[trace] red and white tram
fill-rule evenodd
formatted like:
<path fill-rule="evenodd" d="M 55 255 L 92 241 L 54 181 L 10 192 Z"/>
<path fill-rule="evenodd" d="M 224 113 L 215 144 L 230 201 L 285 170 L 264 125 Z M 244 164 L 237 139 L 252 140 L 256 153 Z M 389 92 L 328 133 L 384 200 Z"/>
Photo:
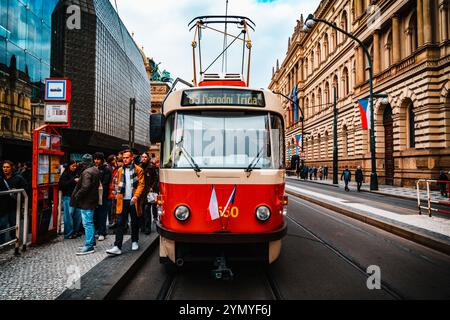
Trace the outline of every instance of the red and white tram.
<path fill-rule="evenodd" d="M 171 92 L 164 102 L 162 114 L 151 115 L 151 142 L 161 142 L 160 181 L 160 194 L 158 200 L 158 212 L 157 230 L 160 235 L 160 262 L 181 266 L 188 261 L 223 258 L 230 260 L 256 260 L 271 263 L 278 258 L 281 248 L 281 239 L 285 236 L 287 228 L 285 220 L 287 201 L 285 194 L 284 143 L 284 132 L 283 109 L 279 98 L 269 90 L 249 88 L 241 75 L 203 74 L 201 82 L 193 87 Z"/>

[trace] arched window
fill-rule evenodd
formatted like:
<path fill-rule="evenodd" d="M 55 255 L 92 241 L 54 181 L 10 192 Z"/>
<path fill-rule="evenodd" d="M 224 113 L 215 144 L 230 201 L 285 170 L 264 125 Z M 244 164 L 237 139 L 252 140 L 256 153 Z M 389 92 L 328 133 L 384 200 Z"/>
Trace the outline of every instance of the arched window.
<path fill-rule="evenodd" d="M 305 67 L 305 75 L 308 76 L 309 74 L 309 67 L 308 58 L 305 58 L 304 69 Z"/>
<path fill-rule="evenodd" d="M 338 78 L 336 74 L 333 79 L 333 90 L 336 89 L 336 99 L 339 99 L 339 89 Z M 332 93 L 333 98 L 334 97 L 334 93 Z"/>
<path fill-rule="evenodd" d="M 334 50 L 335 52 L 338 45 L 337 32 L 334 28 L 332 31 L 333 50 L 333 52 Z"/>
<path fill-rule="evenodd" d="M 323 156 L 327 159 L 329 159 L 330 158 L 329 153 L 329 135 L 327 130 L 325 133 L 325 144 L 324 142 L 325 148 L 325 156 Z"/>
<path fill-rule="evenodd" d="M 341 28 L 347 32 L 348 32 L 348 23 L 347 12 L 344 10 L 341 17 Z M 342 41 L 344 42 L 347 38 L 347 36 L 345 35 L 342 36 Z"/>
<path fill-rule="evenodd" d="M 317 64 L 319 67 L 322 61 L 321 60 L 321 47 L 320 42 L 317 46 Z"/>
<path fill-rule="evenodd" d="M 409 54 L 413 54 L 417 49 L 418 45 L 417 40 L 417 14 L 415 11 L 411 16 L 408 27 L 406 31 L 408 41 L 408 45 L 407 47 L 409 51 Z"/>
<path fill-rule="evenodd" d="M 317 100 L 318 106 L 318 110 L 319 112 L 324 109 L 322 102 L 322 90 L 320 87 L 318 90 Z"/>
<path fill-rule="evenodd" d="M 392 33 L 393 32 L 389 31 L 386 38 L 385 47 L 384 45 L 385 51 L 385 66 L 383 67 L 387 68 L 391 66 L 393 60 L 392 43 Z"/>
<path fill-rule="evenodd" d="M 325 59 L 327 59 L 329 55 L 329 42 L 328 35 L 326 32 L 324 35 L 323 48 L 324 46 L 324 55 Z"/>
<path fill-rule="evenodd" d="M 343 79 L 343 84 L 344 96 L 347 96 L 349 93 L 350 92 L 349 87 L 349 78 L 348 69 L 345 67 L 343 70 L 342 81 Z"/>
<path fill-rule="evenodd" d="M 327 82 L 325 83 L 324 96 L 324 102 L 327 108 L 329 106 L 330 102 L 330 90 L 329 83 Z"/>
<path fill-rule="evenodd" d="M 415 148 L 415 115 L 412 102 L 409 106 L 408 109 L 408 122 L 409 142 L 409 147 L 411 148 Z"/>
<path fill-rule="evenodd" d="M 311 71 L 313 72 L 315 68 L 315 63 L 314 56 L 315 58 L 315 53 L 316 52 L 312 51 L 311 56 Z"/>

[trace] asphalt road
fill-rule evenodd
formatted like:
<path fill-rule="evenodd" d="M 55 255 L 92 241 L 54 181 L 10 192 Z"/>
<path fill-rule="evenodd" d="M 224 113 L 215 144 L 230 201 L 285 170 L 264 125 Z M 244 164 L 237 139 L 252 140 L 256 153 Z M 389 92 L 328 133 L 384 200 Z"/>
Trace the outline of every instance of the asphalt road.
<path fill-rule="evenodd" d="M 159 298 L 172 299 L 213 300 L 268 299 L 400 299 L 450 299 L 450 257 L 376 228 L 297 198 L 289 196 L 288 235 L 284 238 L 282 252 L 279 260 L 267 269 L 253 264 L 232 265 L 235 278 L 231 281 L 219 281 L 212 278 L 211 273 L 213 267 L 203 264 L 194 264 L 186 267 L 172 278 L 168 277 L 158 260 L 158 251 L 153 252 L 117 299 L 155 299 Z M 369 289 L 366 284 L 370 275 L 366 271 L 369 266 L 379 267 L 381 279 L 381 289 Z M 398 205 L 404 200 L 392 199 L 393 204 Z M 362 197 L 372 197 L 377 195 L 367 194 Z"/>

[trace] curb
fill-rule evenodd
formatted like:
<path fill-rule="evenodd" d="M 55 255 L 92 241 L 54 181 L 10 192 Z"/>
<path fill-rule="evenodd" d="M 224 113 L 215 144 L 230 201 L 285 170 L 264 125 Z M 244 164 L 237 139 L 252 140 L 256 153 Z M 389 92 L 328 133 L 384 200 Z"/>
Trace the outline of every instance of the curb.
<path fill-rule="evenodd" d="M 411 197 L 400 195 L 384 192 L 376 191 L 372 191 L 365 189 L 362 188 L 361 191 L 362 192 L 377 194 L 391 197 L 396 198 L 414 201 L 417 202 L 417 198 L 415 197 Z M 338 185 L 323 183 L 309 180 L 295 179 L 291 178 L 288 180 L 291 180 L 309 183 L 313 183 L 313 184 L 329 186 L 333 187 L 340 188 L 340 185 Z M 441 204 L 438 200 L 434 200 L 429 201 L 434 204 Z M 426 201 L 426 197 L 420 200 L 422 201 Z"/>
<path fill-rule="evenodd" d="M 55 300 L 109 300 L 114 299 L 127 284 L 129 280 L 149 255 L 159 244 L 159 237 L 155 233 L 146 241 L 140 242 L 142 250 L 135 253 L 127 252 L 123 252 L 121 256 L 106 258 L 81 277 L 81 289 L 67 289 Z M 131 238 L 124 243 L 123 247 L 131 246 Z"/>
<path fill-rule="evenodd" d="M 438 251 L 445 254 L 450 255 L 450 243 L 442 242 L 430 237 L 421 234 L 415 233 L 410 230 L 397 226 L 375 218 L 369 217 L 341 207 L 320 201 L 311 197 L 292 191 L 286 189 L 286 193 L 297 197 L 325 208 L 339 213 L 349 217 L 360 221 L 396 235 Z"/>

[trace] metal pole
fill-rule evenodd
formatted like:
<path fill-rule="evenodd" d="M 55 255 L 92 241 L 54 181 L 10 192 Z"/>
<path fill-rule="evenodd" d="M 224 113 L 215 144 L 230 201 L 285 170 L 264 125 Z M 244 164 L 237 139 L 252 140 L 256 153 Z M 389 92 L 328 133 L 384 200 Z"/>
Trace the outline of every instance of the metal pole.
<path fill-rule="evenodd" d="M 333 122 L 333 184 L 338 184 L 338 150 L 337 129 L 337 97 L 336 86 L 334 86 L 333 95 L 334 95 Z"/>

